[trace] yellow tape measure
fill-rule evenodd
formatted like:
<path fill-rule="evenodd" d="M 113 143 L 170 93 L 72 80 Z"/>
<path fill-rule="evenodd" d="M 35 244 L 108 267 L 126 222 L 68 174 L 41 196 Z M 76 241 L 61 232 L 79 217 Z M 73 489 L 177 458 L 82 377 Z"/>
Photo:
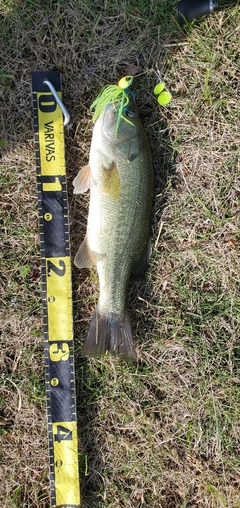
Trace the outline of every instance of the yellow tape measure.
<path fill-rule="evenodd" d="M 61 100 L 61 78 L 59 72 L 32 72 L 32 86 L 36 159 L 38 203 L 40 235 L 41 266 L 44 331 L 44 347 L 49 449 L 50 467 L 50 490 L 51 508 L 80 508 L 80 490 L 78 464 L 77 423 L 76 408 L 73 340 L 72 295 L 70 251 L 64 142 L 64 131 L 62 113 L 58 103 L 50 89 L 44 82 L 46 80 L 51 83 Z"/>

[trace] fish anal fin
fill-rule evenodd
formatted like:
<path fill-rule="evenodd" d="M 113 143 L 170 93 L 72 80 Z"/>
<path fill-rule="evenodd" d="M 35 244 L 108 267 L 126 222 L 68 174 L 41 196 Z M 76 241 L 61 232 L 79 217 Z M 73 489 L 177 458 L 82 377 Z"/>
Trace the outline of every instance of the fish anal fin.
<path fill-rule="evenodd" d="M 135 279 L 139 279 L 143 278 L 148 267 L 149 262 L 151 255 L 151 245 L 150 238 L 149 240 L 144 247 L 144 249 L 140 257 L 137 262 L 136 262 L 132 268 L 131 274 Z"/>
<path fill-rule="evenodd" d="M 103 192 L 108 195 L 111 199 L 116 200 L 119 198 L 121 188 L 120 179 L 116 163 L 113 160 L 108 167 L 107 167 L 103 165 L 102 168 L 102 180 Z"/>
<path fill-rule="evenodd" d="M 91 188 L 93 184 L 90 166 L 88 163 L 87 165 L 83 167 L 73 181 L 74 190 L 74 194 L 84 193 L 85 192 L 90 188 Z"/>
<path fill-rule="evenodd" d="M 111 314 L 100 314 L 97 307 L 93 314 L 87 334 L 82 350 L 83 356 L 92 357 L 99 357 L 108 353 L 115 357 L 128 362 L 136 363 L 137 359 L 136 352 L 133 344 L 133 340 L 129 316 L 127 310 L 122 317 Z"/>
<path fill-rule="evenodd" d="M 87 235 L 86 235 L 77 252 L 74 259 L 74 264 L 79 268 L 92 268 L 95 263 L 94 255 L 90 249 L 88 244 L 88 240 Z"/>

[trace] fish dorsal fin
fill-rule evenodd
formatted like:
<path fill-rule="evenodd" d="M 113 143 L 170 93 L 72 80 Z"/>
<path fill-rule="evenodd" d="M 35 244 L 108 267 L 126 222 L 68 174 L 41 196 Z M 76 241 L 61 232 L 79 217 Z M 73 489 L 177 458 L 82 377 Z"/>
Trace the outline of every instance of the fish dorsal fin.
<path fill-rule="evenodd" d="M 90 166 L 88 163 L 87 165 L 83 167 L 73 181 L 74 190 L 74 194 L 84 193 L 85 192 L 90 188 L 91 188 L 93 184 L 92 182 L 92 178 Z"/>
<path fill-rule="evenodd" d="M 120 194 L 121 187 L 120 183 L 120 179 L 116 164 L 113 160 L 108 167 L 107 167 L 103 165 L 102 168 L 102 180 L 103 192 L 108 195 L 111 199 L 116 200 L 119 198 Z"/>
<path fill-rule="evenodd" d="M 77 252 L 74 259 L 74 264 L 79 268 L 90 268 L 94 266 L 95 262 L 94 255 L 90 249 L 88 244 L 88 240 L 87 235 L 86 235 Z"/>

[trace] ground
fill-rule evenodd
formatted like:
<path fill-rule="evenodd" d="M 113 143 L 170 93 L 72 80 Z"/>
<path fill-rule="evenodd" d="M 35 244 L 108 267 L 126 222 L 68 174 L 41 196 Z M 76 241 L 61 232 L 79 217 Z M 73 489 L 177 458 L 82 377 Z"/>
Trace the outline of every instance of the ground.
<path fill-rule="evenodd" d="M 138 366 L 131 366 L 106 358 L 88 361 L 81 357 L 81 347 L 98 295 L 98 282 L 95 270 L 78 270 L 72 265 L 75 350 L 80 465 L 83 507 L 131 508 L 143 506 L 154 508 L 236 508 L 240 507 L 239 418 L 240 414 L 239 393 L 239 264 L 239 145 L 239 56 L 240 2 L 219 2 L 221 8 L 209 17 L 182 28 L 177 25 L 174 2 L 137 0 L 69 1 L 0 0 L 0 38 L 1 60 L 0 75 L 1 199 L 1 314 L 0 463 L 1 477 L 0 496 L 2 508 L 47 508 L 49 504 L 48 454 L 46 425 L 39 240 L 31 96 L 31 72 L 37 70 L 58 70 L 62 73 L 63 99 L 71 118 L 65 137 L 72 255 L 85 235 L 89 196 L 73 197 L 72 182 L 81 166 L 87 165 L 93 125 L 90 105 L 105 84 L 116 83 L 124 74 L 136 74 L 133 87 L 140 116 L 152 148 L 155 173 L 155 202 L 152 218 L 152 255 L 145 281 L 131 282 L 129 290 L 129 308 L 138 358 Z M 166 108 L 159 105 L 153 93 L 154 86 L 163 79 L 174 98 Z"/>

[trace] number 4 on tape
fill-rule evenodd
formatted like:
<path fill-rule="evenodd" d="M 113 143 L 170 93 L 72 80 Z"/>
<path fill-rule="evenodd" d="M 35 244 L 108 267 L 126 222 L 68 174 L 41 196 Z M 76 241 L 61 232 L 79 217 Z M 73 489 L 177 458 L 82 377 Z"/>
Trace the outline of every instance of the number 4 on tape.
<path fill-rule="evenodd" d="M 79 482 L 77 428 L 73 342 L 72 295 L 69 230 L 64 143 L 64 131 L 61 96 L 61 83 L 60 72 L 33 72 L 32 77 L 32 87 L 36 159 L 38 203 L 40 238 L 42 292 L 44 329 L 45 370 L 50 470 L 50 496 L 51 508 L 80 508 L 80 487 Z"/>

